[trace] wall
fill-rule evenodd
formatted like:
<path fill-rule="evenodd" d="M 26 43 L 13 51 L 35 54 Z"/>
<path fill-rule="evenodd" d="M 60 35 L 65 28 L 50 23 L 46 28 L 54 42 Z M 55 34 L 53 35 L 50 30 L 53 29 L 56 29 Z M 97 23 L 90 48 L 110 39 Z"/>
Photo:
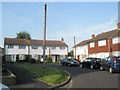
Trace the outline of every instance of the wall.
<path fill-rule="evenodd" d="M 8 45 L 5 45 L 5 54 L 28 54 L 28 47 L 27 45 L 25 49 L 18 49 L 18 45 L 14 45 L 14 48 L 12 49 L 8 49 Z"/>

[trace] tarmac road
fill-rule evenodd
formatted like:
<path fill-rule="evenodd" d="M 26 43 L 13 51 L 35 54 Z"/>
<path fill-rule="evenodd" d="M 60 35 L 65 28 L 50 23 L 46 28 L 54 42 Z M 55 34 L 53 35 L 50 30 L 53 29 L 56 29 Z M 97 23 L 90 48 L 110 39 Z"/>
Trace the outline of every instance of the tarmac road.
<path fill-rule="evenodd" d="M 118 88 L 120 77 L 120 73 L 115 73 L 111 74 L 107 71 L 101 71 L 98 69 L 94 69 L 92 70 L 88 68 L 72 67 L 62 66 L 59 64 L 46 64 L 49 66 L 58 68 L 63 69 L 67 71 L 71 74 L 72 78 L 70 82 L 71 83 L 69 83 L 65 86 L 62 88 L 109 88 L 113 89 L 114 88 Z M 118 81 L 118 77 L 119 75 L 119 79 Z"/>

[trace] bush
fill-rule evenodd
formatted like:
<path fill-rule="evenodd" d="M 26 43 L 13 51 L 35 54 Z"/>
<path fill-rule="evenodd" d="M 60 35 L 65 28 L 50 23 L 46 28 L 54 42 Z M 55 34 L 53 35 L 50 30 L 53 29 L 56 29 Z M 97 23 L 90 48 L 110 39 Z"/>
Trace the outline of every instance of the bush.
<path fill-rule="evenodd" d="M 36 61 L 33 57 L 30 62 L 32 63 L 36 63 Z"/>
<path fill-rule="evenodd" d="M 46 59 L 47 63 L 52 63 L 52 58 L 51 57 L 47 57 Z"/>
<path fill-rule="evenodd" d="M 40 55 L 38 55 L 38 57 L 37 62 L 40 63 L 41 59 Z"/>
<path fill-rule="evenodd" d="M 61 61 L 60 57 L 59 59 L 58 57 L 57 63 L 60 63 Z"/>
<path fill-rule="evenodd" d="M 31 55 L 25 55 L 25 61 L 28 62 L 29 62 L 30 59 L 31 61 Z"/>

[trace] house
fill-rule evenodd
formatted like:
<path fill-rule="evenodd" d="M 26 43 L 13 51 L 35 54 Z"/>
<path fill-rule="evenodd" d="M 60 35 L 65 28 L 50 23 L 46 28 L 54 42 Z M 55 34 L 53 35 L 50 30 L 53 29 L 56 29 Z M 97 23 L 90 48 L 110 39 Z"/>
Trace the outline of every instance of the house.
<path fill-rule="evenodd" d="M 5 38 L 4 41 L 4 45 L 5 51 L 6 61 L 11 61 L 16 62 L 17 59 L 15 58 L 19 58 L 19 60 L 24 60 L 26 56 L 26 55 L 30 55 L 32 59 L 33 58 L 37 60 L 40 59 L 42 62 L 43 60 L 43 40 L 28 40 L 24 39 L 10 38 Z M 58 61 L 56 60 L 61 59 L 67 57 L 68 53 L 68 45 L 63 41 L 57 41 L 47 40 L 46 43 L 46 57 L 48 56 L 52 57 L 53 62 Z"/>
<path fill-rule="evenodd" d="M 93 57 L 104 58 L 108 56 L 113 56 L 111 55 L 116 56 L 120 56 L 120 23 L 117 24 L 117 29 L 102 33 L 101 33 L 96 36 L 94 34 L 92 35 L 92 39 L 86 40 L 83 41 L 74 46 L 73 51 L 74 49 L 74 55 L 75 53 L 76 52 L 76 57 L 77 59 L 81 59 L 87 57 Z M 76 48 L 76 51 L 75 50 Z"/>
<path fill-rule="evenodd" d="M 89 40 L 85 40 L 79 43 L 73 47 L 73 51 L 75 58 L 79 59 L 80 61 L 83 57 L 84 58 L 88 56 L 88 44 L 87 44 Z"/>
<path fill-rule="evenodd" d="M 120 56 L 120 30 L 116 29 L 117 30 L 114 30 L 102 33 L 96 36 L 88 45 L 88 52 L 90 57 L 93 57 L 104 58 L 108 56 Z"/>

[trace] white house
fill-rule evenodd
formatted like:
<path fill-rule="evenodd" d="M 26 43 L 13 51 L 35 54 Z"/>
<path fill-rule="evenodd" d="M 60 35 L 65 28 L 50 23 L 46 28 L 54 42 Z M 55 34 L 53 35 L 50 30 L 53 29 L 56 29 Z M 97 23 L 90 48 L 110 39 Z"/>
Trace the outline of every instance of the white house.
<path fill-rule="evenodd" d="M 6 61 L 11 61 L 16 62 L 17 55 L 19 55 L 19 60 L 23 60 L 25 59 L 25 55 L 31 55 L 31 58 L 33 58 L 37 60 L 39 59 L 37 58 L 40 58 L 42 62 L 43 58 L 43 40 L 27 40 L 23 39 L 11 38 L 5 38 L 4 41 L 5 53 L 6 57 Z M 47 40 L 46 43 L 46 53 L 45 51 L 46 56 L 48 56 L 52 57 L 52 59 L 54 62 L 58 60 L 59 58 L 61 59 L 67 57 L 68 53 L 68 45 L 63 41 L 57 41 Z"/>
<path fill-rule="evenodd" d="M 77 59 L 81 60 L 82 59 L 88 57 L 88 43 L 87 42 L 91 40 L 85 40 L 79 43 L 73 47 L 73 51 L 74 55 L 76 58 Z"/>

